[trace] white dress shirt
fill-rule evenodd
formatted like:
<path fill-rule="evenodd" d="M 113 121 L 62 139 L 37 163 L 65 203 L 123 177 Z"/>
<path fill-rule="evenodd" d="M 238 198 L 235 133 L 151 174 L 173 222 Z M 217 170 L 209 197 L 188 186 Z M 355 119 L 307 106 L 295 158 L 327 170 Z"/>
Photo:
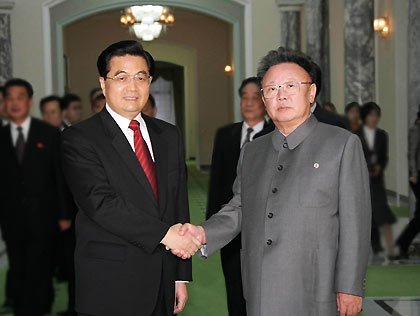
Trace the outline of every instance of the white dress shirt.
<path fill-rule="evenodd" d="M 134 140 L 134 131 L 129 128 L 130 120 L 124 117 L 112 110 L 110 106 L 106 103 L 106 109 L 110 114 L 116 122 L 127 139 L 127 140 L 135 153 Z M 145 141 L 147 145 L 153 161 L 155 161 L 154 157 L 153 150 L 149 134 L 147 128 L 146 124 L 140 113 L 133 119 L 140 123 L 140 129 L 142 136 Z"/>
<path fill-rule="evenodd" d="M 27 142 L 29 131 L 31 121 L 31 117 L 29 115 L 25 120 L 20 126 L 21 128 L 22 126 L 22 131 L 25 143 Z M 18 140 L 18 135 L 19 133 L 17 127 L 18 129 L 19 125 L 17 125 L 11 121 L 10 122 L 10 126 L 12 141 L 13 146 L 16 146 L 17 138 Z"/>
<path fill-rule="evenodd" d="M 263 120 L 251 128 L 253 128 L 253 132 L 250 133 L 250 141 L 252 141 L 254 136 L 263 130 L 265 122 L 265 120 Z M 247 131 L 250 126 L 244 121 L 242 125 L 241 138 L 241 147 L 244 145 L 246 138 L 248 132 Z"/>
<path fill-rule="evenodd" d="M 374 145 L 375 139 L 376 129 L 371 129 L 366 126 L 363 126 L 363 130 L 365 135 L 366 141 L 367 144 L 369 149 L 372 150 L 374 149 Z"/>

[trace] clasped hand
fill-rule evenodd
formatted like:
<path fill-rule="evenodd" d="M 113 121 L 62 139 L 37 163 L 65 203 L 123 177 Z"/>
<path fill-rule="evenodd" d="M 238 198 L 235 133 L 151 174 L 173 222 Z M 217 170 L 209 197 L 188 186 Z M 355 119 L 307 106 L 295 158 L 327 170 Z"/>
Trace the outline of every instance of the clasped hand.
<path fill-rule="evenodd" d="M 179 224 L 173 225 L 168 231 L 161 243 L 166 246 L 166 250 L 170 250 L 173 254 L 184 259 L 188 259 L 197 252 L 206 241 L 204 229 L 200 226 L 196 226 L 188 223 L 184 224 L 185 225 Z"/>

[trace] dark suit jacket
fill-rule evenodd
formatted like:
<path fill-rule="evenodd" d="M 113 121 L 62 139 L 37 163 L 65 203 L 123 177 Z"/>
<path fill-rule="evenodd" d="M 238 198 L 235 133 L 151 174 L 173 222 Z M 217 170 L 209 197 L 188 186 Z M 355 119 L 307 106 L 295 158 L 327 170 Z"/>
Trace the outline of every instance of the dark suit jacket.
<path fill-rule="evenodd" d="M 347 130 L 350 130 L 350 125 L 346 117 L 340 116 L 341 115 L 326 110 L 322 108 L 322 107 L 318 102 L 313 113 L 319 122 L 320 122 L 331 125 L 341 127 Z"/>
<path fill-rule="evenodd" d="M 184 155 L 181 133 L 176 127 L 162 121 L 143 115 L 149 132 L 156 164 L 159 204 L 157 202 L 147 178 L 134 152 L 117 124 L 105 108 L 101 112 L 84 121 L 70 127 L 63 132 L 62 139 L 64 172 L 79 210 L 76 217 L 76 245 L 75 258 L 76 280 L 76 310 L 81 313 L 103 316 L 119 316 L 150 315 L 155 307 L 160 285 L 162 283 L 168 311 L 173 309 L 175 280 L 192 280 L 191 260 L 183 261 L 164 249 L 160 242 L 172 224 L 188 222 L 189 216 Z"/>
<path fill-rule="evenodd" d="M 37 119 L 32 118 L 26 143 L 22 165 L 18 165 L 16 152 L 11 137 L 10 125 L 0 128 L 0 143 L 3 151 L 0 157 L 0 173 L 2 177 L 0 192 L 0 221 L 4 238 L 33 238 L 50 239 L 57 230 L 57 219 L 71 219 L 70 211 L 67 202 L 68 197 L 65 193 L 65 185 L 60 164 L 59 153 L 59 130 Z"/>
<path fill-rule="evenodd" d="M 239 122 L 224 126 L 217 130 L 213 147 L 212 162 L 211 166 L 210 181 L 206 217 L 207 219 L 220 210 L 223 205 L 230 201 L 233 196 L 232 187 L 236 177 L 236 173 L 237 165 L 241 150 L 240 146 L 241 140 L 241 134 L 243 122 Z M 274 130 L 274 125 L 271 121 L 270 123 L 265 123 L 263 130 L 254 136 L 253 140 Z"/>

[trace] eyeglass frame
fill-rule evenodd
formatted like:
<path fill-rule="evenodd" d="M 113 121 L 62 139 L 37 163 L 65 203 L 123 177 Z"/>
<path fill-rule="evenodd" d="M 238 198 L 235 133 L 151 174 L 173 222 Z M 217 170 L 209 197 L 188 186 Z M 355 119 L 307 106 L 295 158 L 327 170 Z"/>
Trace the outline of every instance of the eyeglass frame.
<path fill-rule="evenodd" d="M 136 74 L 132 75 L 130 75 L 125 72 L 120 72 L 115 75 L 112 77 L 105 76 L 104 78 L 113 80 L 115 82 L 119 82 L 115 80 L 119 79 L 117 77 L 121 75 L 121 74 L 125 75 L 131 79 L 129 81 L 124 84 L 127 84 L 131 82 L 131 80 L 132 80 L 142 74 L 142 75 L 146 75 L 148 80 L 147 79 L 148 85 L 150 85 L 153 78 L 153 77 L 148 74 L 144 71 L 141 71 Z M 122 82 L 121 82 L 119 83 L 124 83 Z M 136 81 L 135 82 L 136 84 Z"/>
<path fill-rule="evenodd" d="M 260 89 L 262 96 L 266 99 L 272 99 L 276 97 L 278 95 L 280 88 L 283 88 L 283 92 L 286 94 L 285 88 L 286 84 L 293 82 L 294 83 L 299 85 L 299 90 L 298 94 L 300 91 L 300 86 L 303 84 L 313 84 L 314 82 L 293 81 L 292 81 L 288 81 L 280 85 L 276 84 L 272 85 L 266 85 L 265 87 L 273 86 L 276 88 L 277 92 L 273 97 L 268 98 L 265 96 L 264 95 L 264 87 Z M 288 94 L 289 96 L 292 95 L 297 95 L 295 94 Z"/>

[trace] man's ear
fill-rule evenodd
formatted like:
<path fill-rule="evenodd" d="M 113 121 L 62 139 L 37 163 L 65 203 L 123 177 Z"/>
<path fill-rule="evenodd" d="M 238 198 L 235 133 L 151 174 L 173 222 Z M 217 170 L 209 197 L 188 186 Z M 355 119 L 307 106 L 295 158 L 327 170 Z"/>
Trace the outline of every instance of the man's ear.
<path fill-rule="evenodd" d="M 101 85 L 102 92 L 106 98 L 106 93 L 105 89 L 106 91 L 105 84 L 105 78 L 103 77 L 99 77 L 100 87 Z"/>
<path fill-rule="evenodd" d="M 310 98 L 309 100 L 312 105 L 315 101 L 316 93 L 317 89 L 316 84 L 312 83 L 314 84 L 311 84 L 310 89 Z"/>

